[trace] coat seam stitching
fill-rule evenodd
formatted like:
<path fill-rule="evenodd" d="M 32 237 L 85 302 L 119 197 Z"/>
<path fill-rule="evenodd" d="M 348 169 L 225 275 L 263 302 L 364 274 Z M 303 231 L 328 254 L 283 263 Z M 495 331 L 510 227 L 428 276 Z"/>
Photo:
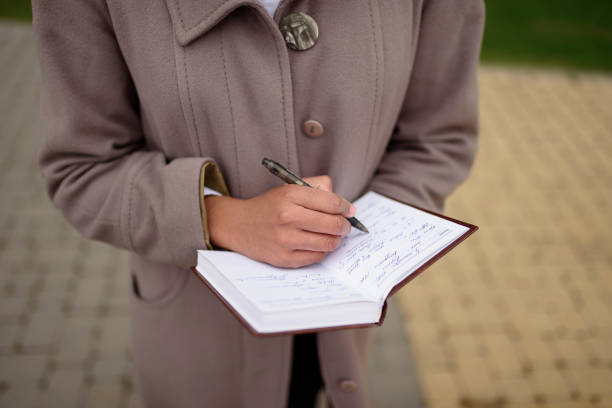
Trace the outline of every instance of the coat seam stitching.
<path fill-rule="evenodd" d="M 276 50 L 279 69 L 281 77 L 281 101 L 283 116 L 283 124 L 285 132 L 286 144 L 287 164 L 290 169 L 292 167 L 290 154 L 289 143 L 289 137 L 287 133 L 287 121 L 285 101 L 285 84 L 282 64 L 281 61 L 281 55 L 278 43 L 272 32 L 270 32 L 274 42 Z"/>
<path fill-rule="evenodd" d="M 376 29 L 375 27 L 372 9 L 372 0 L 368 0 L 368 8 L 372 32 L 373 46 L 374 46 L 375 62 L 374 72 L 375 80 L 375 85 L 374 102 L 372 108 L 371 121 L 368 140 L 365 151 L 364 159 L 364 163 L 367 162 L 367 158 L 369 154 L 370 149 L 373 137 L 374 124 L 376 109 L 378 103 L 379 83 L 379 59 L 377 42 L 376 35 Z M 363 167 L 364 173 L 366 170 L 366 166 Z"/>
<path fill-rule="evenodd" d="M 175 7 L 176 7 L 180 22 L 183 29 L 187 32 L 188 32 L 199 26 L 201 23 L 209 17 L 226 4 L 229 0 L 226 0 L 199 20 L 198 22 L 193 25 L 187 28 L 184 22 L 180 5 L 177 0 L 174 0 Z"/>
<path fill-rule="evenodd" d="M 199 140 L 199 132 L 192 102 L 189 81 L 189 76 L 186 63 L 187 57 L 187 53 L 184 53 L 183 58 L 184 73 L 185 77 L 187 97 L 191 114 L 191 117 L 195 132 L 195 146 L 199 155 L 202 155 L 202 152 Z"/>
<path fill-rule="evenodd" d="M 234 140 L 234 149 L 236 165 L 238 184 L 238 196 L 242 195 L 241 183 L 240 168 L 238 152 L 238 144 L 236 132 L 235 121 L 228 78 L 228 75 L 226 65 L 226 61 L 223 42 L 223 30 L 224 29 L 220 28 L 220 47 L 222 58 L 225 81 L 226 90 L 228 101 L 230 113 L 232 127 L 232 131 Z"/>

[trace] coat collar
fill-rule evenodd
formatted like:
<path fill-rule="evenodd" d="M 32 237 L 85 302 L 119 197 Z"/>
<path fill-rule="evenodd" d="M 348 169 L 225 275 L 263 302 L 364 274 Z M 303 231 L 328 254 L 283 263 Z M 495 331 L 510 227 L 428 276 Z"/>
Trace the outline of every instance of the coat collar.
<path fill-rule="evenodd" d="M 235 9 L 241 6 L 248 6 L 256 8 L 262 13 L 269 16 L 267 12 L 259 0 L 166 0 L 177 40 L 183 46 L 185 46 L 195 39 L 208 31 Z M 287 0 L 281 0 L 279 8 L 286 6 Z"/>

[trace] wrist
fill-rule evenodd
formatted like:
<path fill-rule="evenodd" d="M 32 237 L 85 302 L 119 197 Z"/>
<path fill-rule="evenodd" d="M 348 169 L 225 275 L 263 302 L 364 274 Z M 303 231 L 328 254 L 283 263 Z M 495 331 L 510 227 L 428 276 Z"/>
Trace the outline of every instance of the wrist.
<path fill-rule="evenodd" d="M 212 245 L 219 248 L 232 249 L 234 245 L 231 232 L 233 229 L 232 224 L 236 219 L 239 214 L 237 205 L 240 200 L 227 196 L 208 195 L 204 197 L 207 215 L 209 237 Z"/>

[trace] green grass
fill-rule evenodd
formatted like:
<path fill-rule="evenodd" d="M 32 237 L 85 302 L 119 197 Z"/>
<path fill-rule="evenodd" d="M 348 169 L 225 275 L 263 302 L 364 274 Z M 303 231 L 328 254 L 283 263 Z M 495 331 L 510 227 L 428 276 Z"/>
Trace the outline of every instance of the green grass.
<path fill-rule="evenodd" d="M 0 0 L 0 19 L 9 19 L 23 21 L 32 21 L 31 4 L 30 0 Z"/>
<path fill-rule="evenodd" d="M 486 63 L 549 66 L 583 70 L 595 70 L 612 72 L 612 0 L 486 0 L 487 18 L 482 53 L 482 61 Z M 31 21 L 30 0 L 0 0 L 0 18 L 4 18 Z M 473 1 L 471 0 L 445 0 L 449 1 Z M 384 7 L 384 0 L 379 3 Z"/>
<path fill-rule="evenodd" d="M 577 69 L 612 71 L 612 0 L 486 0 L 487 18 L 481 59 L 486 62 L 554 66 Z"/>

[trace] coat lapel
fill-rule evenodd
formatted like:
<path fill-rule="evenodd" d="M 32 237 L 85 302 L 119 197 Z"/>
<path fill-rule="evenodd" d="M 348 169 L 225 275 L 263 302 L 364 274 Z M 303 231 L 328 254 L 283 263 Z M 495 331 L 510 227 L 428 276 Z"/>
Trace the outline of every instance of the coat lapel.
<path fill-rule="evenodd" d="M 229 14 L 235 9 L 241 6 L 246 5 L 259 8 L 266 12 L 258 0 L 166 0 L 167 6 L 169 10 L 175 34 L 178 41 L 182 46 L 186 46 L 196 38 L 204 34 Z"/>

